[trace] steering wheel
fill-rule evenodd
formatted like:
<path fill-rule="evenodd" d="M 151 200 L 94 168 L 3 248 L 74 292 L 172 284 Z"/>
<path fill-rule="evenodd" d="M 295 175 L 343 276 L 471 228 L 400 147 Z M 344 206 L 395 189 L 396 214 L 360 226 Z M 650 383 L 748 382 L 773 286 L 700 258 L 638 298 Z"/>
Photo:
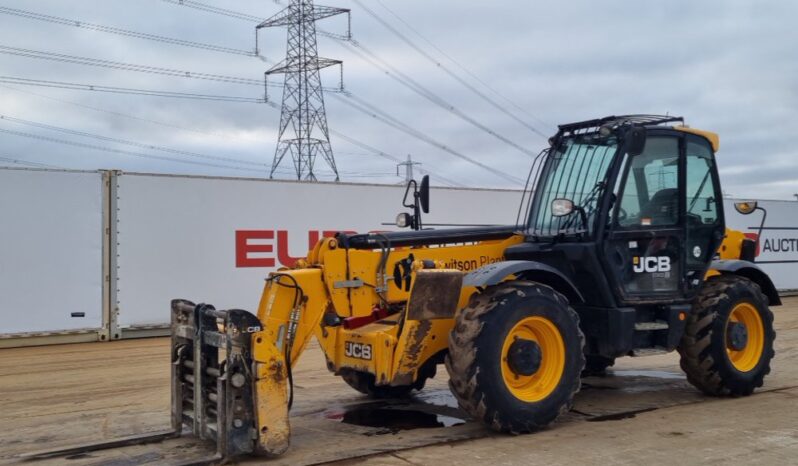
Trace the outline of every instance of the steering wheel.
<path fill-rule="evenodd" d="M 623 208 L 619 206 L 618 209 L 617 221 L 620 222 L 625 220 L 629 217 L 627 213 Z"/>

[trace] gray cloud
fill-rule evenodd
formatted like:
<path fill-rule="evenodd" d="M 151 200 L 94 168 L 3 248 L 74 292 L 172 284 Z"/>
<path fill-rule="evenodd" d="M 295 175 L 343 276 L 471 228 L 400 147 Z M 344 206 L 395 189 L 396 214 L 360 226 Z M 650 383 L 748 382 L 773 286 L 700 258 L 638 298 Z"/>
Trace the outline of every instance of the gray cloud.
<path fill-rule="evenodd" d="M 798 161 L 793 148 L 791 126 L 798 112 L 796 44 L 798 34 L 791 24 L 798 7 L 788 2 L 705 1 L 641 2 L 616 1 L 522 2 L 504 0 L 493 2 L 410 2 L 382 1 L 447 53 L 536 118 L 516 113 L 548 135 L 557 123 L 619 113 L 665 113 L 685 115 L 691 125 L 721 133 L 719 163 L 726 192 L 743 197 L 790 198 L 798 189 Z M 0 113 L 72 129 L 197 152 L 271 164 L 279 112 L 265 105 L 194 101 L 13 86 L 16 90 L 0 87 Z M 0 45 L 192 71 L 260 79 L 267 65 L 257 59 L 174 46 L 0 15 Z M 484 133 L 400 85 L 331 39 L 319 38 L 320 55 L 344 59 L 347 90 L 462 153 L 516 176 L 525 176 L 530 157 Z M 253 48 L 253 24 L 155 0 L 124 1 L 3 0 L 0 5 L 150 33 L 248 50 Z M 534 152 L 543 147 L 545 140 L 490 106 L 405 45 L 349 0 L 335 4 L 352 8 L 355 38 L 392 65 L 485 125 Z M 328 97 L 329 126 L 402 159 L 410 152 L 431 171 L 472 186 L 507 186 L 504 180 L 389 127 Z M 262 96 L 261 88 L 104 69 L 0 55 L 0 75 L 114 86 L 254 97 Z M 118 168 L 130 171 L 240 175 L 246 172 L 141 159 L 76 148 L 3 134 L 0 138 L 0 155 L 73 168 Z M 353 181 L 398 182 L 392 175 L 363 178 L 354 174 L 386 174 L 396 171 L 393 162 L 372 155 L 336 137 L 333 141 L 340 170 Z M 280 7 L 264 0 L 203 0 L 214 5 L 267 18 Z M 264 32 L 261 45 L 266 56 L 277 61 L 284 52 L 285 30 Z M 113 147 L 117 146 L 0 121 L 0 128 Z M 431 53 L 438 55 L 398 23 L 376 2 L 366 3 Z M 331 19 L 321 27 L 338 31 L 343 23 Z M 337 78 L 335 72 L 325 74 L 325 85 L 335 86 Z M 271 89 L 271 97 L 279 101 L 279 89 Z"/>

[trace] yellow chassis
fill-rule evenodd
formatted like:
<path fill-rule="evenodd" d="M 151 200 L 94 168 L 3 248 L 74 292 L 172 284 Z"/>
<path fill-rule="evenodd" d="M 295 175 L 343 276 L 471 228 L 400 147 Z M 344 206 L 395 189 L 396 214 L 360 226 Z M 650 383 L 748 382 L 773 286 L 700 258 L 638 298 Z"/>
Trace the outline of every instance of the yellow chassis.
<path fill-rule="evenodd" d="M 373 374 L 378 385 L 405 386 L 414 383 L 418 371 L 429 359 L 446 350 L 453 321 L 452 317 L 427 320 L 400 319 L 399 314 L 350 330 L 341 325 L 331 326 L 324 323 L 325 312 L 342 318 L 369 316 L 376 305 L 407 303 L 411 293 L 396 286 L 389 270 L 378 270 L 381 263 L 393 264 L 408 257 L 412 253 L 416 260 L 433 261 L 442 268 L 468 272 L 503 259 L 503 252 L 507 247 L 523 242 L 523 235 L 515 235 L 506 239 L 448 246 L 391 249 L 386 260 L 380 250 L 343 249 L 333 237 L 322 240 L 296 268 L 275 273 L 267 280 L 257 314 L 263 326 L 261 331 L 253 334 L 253 356 L 256 367 L 255 408 L 259 431 L 259 449 L 265 453 L 278 454 L 288 449 L 289 435 L 286 355 L 292 366 L 298 360 L 312 336 L 316 337 L 326 357 L 328 369 L 336 374 L 345 369 Z M 729 229 L 719 252 L 722 259 L 739 258 L 743 234 Z M 459 291 L 458 309 L 465 307 L 475 288 L 463 287 Z M 296 322 L 293 342 L 288 342 L 292 319 Z M 719 273 L 710 269 L 706 277 Z M 347 351 L 348 346 L 360 351 Z M 290 344 L 290 355 L 285 349 Z"/>

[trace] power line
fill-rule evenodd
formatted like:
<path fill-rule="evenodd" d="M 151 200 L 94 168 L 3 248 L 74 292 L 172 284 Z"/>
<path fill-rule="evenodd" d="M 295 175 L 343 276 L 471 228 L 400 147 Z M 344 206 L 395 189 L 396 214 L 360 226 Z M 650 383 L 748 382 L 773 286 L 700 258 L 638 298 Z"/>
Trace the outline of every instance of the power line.
<path fill-rule="evenodd" d="M 222 137 L 230 139 L 235 139 L 228 136 L 217 133 L 195 129 L 175 124 L 137 116 L 121 112 L 101 108 L 69 100 L 54 97 L 8 86 L 0 85 L 0 87 L 40 98 L 94 111 L 111 115 L 152 124 L 182 131 L 189 132 L 217 137 Z"/>
<path fill-rule="evenodd" d="M 330 133 L 360 148 L 371 152 L 371 154 L 363 154 L 368 156 L 376 155 L 392 161 L 396 163 L 401 163 L 401 159 L 390 154 L 386 153 L 367 144 L 345 135 L 330 128 Z M 450 186 L 457 187 L 462 187 L 462 184 L 434 173 L 422 168 L 417 168 L 421 173 L 430 175 Z"/>
<path fill-rule="evenodd" d="M 163 1 L 177 5 L 184 6 L 229 17 L 242 20 L 258 23 L 262 22 L 263 19 L 255 16 L 209 5 L 200 2 L 189 0 L 163 0 Z"/>
<path fill-rule="evenodd" d="M 0 133 L 18 136 L 43 141 L 87 149 L 95 150 L 105 152 L 132 156 L 142 158 L 173 162 L 187 164 L 249 172 L 257 172 L 261 173 L 263 171 L 220 164 L 208 163 L 191 160 L 180 159 L 172 157 L 155 155 L 129 151 L 121 149 L 117 149 L 89 144 L 82 143 L 56 138 L 48 137 L 30 133 L 9 130 L 0 128 Z"/>
<path fill-rule="evenodd" d="M 357 41 L 353 40 L 346 42 L 340 42 L 343 46 L 383 72 L 388 76 L 412 91 L 484 132 L 525 154 L 533 158 L 536 154 L 490 128 L 471 117 L 453 105 L 406 74 L 391 65 Z"/>
<path fill-rule="evenodd" d="M 124 29 L 96 24 L 55 16 L 47 15 L 29 11 L 4 7 L 0 7 L 0 13 L 28 19 L 35 20 L 101 32 L 170 44 L 224 53 L 254 57 L 255 53 L 251 51 L 185 40 Z"/>
<path fill-rule="evenodd" d="M 229 100 L 224 96 L 213 96 L 173 93 L 167 93 L 160 91 L 156 91 L 122 88 L 103 88 L 102 86 L 44 81 L 27 80 L 22 78 L 16 78 L 0 77 L 0 82 L 7 82 L 32 86 L 62 88 L 74 90 L 96 91 L 126 94 L 140 94 L 159 97 L 175 97 L 204 100 Z M 48 99 L 97 111 L 124 117 L 189 131 L 198 131 L 168 123 L 142 118 L 119 112 L 111 111 L 74 102 L 3 86 L 10 89 Z M 338 132 L 330 131 L 339 137 L 372 153 L 369 154 L 358 154 L 371 156 L 376 155 L 385 157 L 393 161 L 402 161 L 397 158 Z M 461 184 L 429 171 L 425 171 L 438 179 L 443 180 L 453 186 L 464 186 Z M 237 98 L 230 98 L 232 102 L 245 102 L 266 103 L 261 99 Z M 267 102 L 272 108 L 279 109 L 278 105 L 272 102 Z"/>
<path fill-rule="evenodd" d="M 6 46 L 0 45 L 0 53 L 38 59 L 42 59 L 75 64 L 154 74 L 186 78 L 206 80 L 246 85 L 264 86 L 264 81 L 260 80 L 247 78 L 186 71 L 150 66 L 133 64 L 83 57 Z M 274 83 L 274 87 L 283 87 Z"/>
<path fill-rule="evenodd" d="M 184 78 L 205 80 L 252 86 L 283 88 L 283 84 L 273 83 L 268 83 L 264 80 L 230 76 L 202 73 L 143 65 L 132 64 L 92 58 L 75 56 L 50 52 L 18 48 L 0 45 L 0 53 L 31 58 L 48 60 L 81 65 L 101 67 L 126 71 L 130 71 Z M 329 92 L 339 92 L 342 90 L 335 88 L 323 88 Z"/>
<path fill-rule="evenodd" d="M 62 167 L 25 160 L 0 156 L 0 160 L 5 162 L 14 164 L 37 168 L 62 169 Z"/>
<path fill-rule="evenodd" d="M 393 117 L 385 112 L 348 92 L 343 95 L 358 102 L 354 103 L 349 101 L 340 95 L 336 94 L 332 94 L 333 97 L 347 105 L 363 113 L 407 134 L 477 166 L 513 183 L 523 184 L 523 180 L 495 169 L 454 150 L 446 145 L 433 139 L 433 138 Z M 279 108 L 275 103 L 266 102 L 274 108 Z"/>
<path fill-rule="evenodd" d="M 160 146 L 104 136 L 45 124 L 17 118 L 5 115 L 0 115 L 0 120 L 6 121 L 47 130 L 109 142 L 140 148 L 196 158 L 226 162 L 244 165 L 256 166 L 266 170 L 267 165 L 260 163 L 226 157 L 214 156 L 202 154 Z"/>
<path fill-rule="evenodd" d="M 391 9 L 381 0 L 376 0 L 377 3 L 423 41 L 459 68 L 477 82 L 520 112 L 546 126 L 553 126 L 532 114 L 520 106 L 514 101 L 504 95 L 467 68 L 432 42 L 409 23 Z M 534 128 L 530 128 L 532 131 L 542 135 Z M 442 64 L 436 62 L 437 65 L 444 68 Z"/>
<path fill-rule="evenodd" d="M 265 103 L 265 99 L 259 98 L 215 95 L 188 93 L 164 91 L 105 86 L 54 81 L 36 80 L 16 77 L 0 76 L 0 83 L 51 88 L 100 92 L 107 93 L 175 98 L 186 99 L 219 101 L 249 103 Z"/>
<path fill-rule="evenodd" d="M 507 174 L 488 165 L 478 161 L 461 153 L 413 128 L 400 122 L 391 116 L 373 106 L 366 103 L 367 107 L 361 106 L 360 102 L 356 103 L 339 96 L 334 95 L 337 99 L 345 104 L 358 110 L 403 132 L 438 148 L 454 156 L 466 161 L 508 181 L 519 184 L 523 184 L 523 180 L 514 176 Z"/>

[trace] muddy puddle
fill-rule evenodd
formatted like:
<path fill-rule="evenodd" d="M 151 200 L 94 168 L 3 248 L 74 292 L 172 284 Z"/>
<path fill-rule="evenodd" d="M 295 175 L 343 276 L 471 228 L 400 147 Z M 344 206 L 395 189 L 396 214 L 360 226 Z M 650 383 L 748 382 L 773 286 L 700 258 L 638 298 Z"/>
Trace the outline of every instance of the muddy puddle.
<path fill-rule="evenodd" d="M 608 376 L 625 377 L 643 377 L 665 379 L 677 379 L 682 380 L 686 379 L 685 375 L 681 373 L 653 370 L 613 370 L 608 372 Z"/>
<path fill-rule="evenodd" d="M 403 401 L 381 401 L 357 404 L 329 409 L 322 414 L 325 419 L 358 426 L 378 429 L 365 435 L 393 434 L 408 430 L 451 427 L 461 425 L 467 422 L 466 418 L 453 415 L 458 412 L 451 409 L 452 400 L 442 394 L 432 392 L 426 397 L 417 397 Z M 433 399 L 440 403 L 432 403 Z M 442 409 L 446 414 L 440 413 Z"/>

